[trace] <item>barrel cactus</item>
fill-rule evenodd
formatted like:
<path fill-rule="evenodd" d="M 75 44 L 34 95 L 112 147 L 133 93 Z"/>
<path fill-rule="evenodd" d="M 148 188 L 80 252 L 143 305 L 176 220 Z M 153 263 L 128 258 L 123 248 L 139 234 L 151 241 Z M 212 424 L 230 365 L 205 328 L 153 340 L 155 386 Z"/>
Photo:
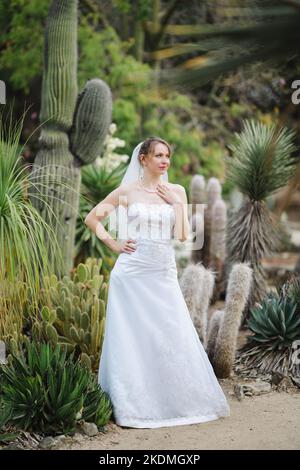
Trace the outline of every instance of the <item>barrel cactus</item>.
<path fill-rule="evenodd" d="M 39 142 L 39 150 L 36 157 L 31 175 L 32 180 L 39 180 L 39 195 L 36 189 L 36 185 L 32 185 L 29 192 L 32 203 L 53 227 L 64 258 L 63 273 L 57 267 L 57 276 L 67 274 L 72 267 L 73 262 L 76 221 L 79 205 L 81 174 L 80 170 L 82 166 L 94 162 L 99 155 L 111 121 L 112 107 L 112 97 L 108 85 L 100 79 L 93 79 L 88 81 L 79 96 L 77 86 L 77 30 L 78 0 L 53 0 L 48 14 L 45 39 L 44 62 L 40 119 L 42 126 Z M 51 255 L 55 259 L 56 253 L 49 250 Z"/>

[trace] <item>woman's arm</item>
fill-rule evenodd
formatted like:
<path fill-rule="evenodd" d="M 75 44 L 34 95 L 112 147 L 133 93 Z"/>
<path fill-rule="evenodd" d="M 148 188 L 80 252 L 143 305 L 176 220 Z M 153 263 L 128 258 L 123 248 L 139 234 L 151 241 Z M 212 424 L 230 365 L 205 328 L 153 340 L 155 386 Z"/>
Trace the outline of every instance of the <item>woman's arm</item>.
<path fill-rule="evenodd" d="M 188 239 L 190 228 L 188 217 L 188 203 L 185 188 L 180 185 L 176 185 L 176 192 L 179 197 L 178 202 L 173 203 L 173 208 L 174 206 L 176 221 L 175 219 L 174 232 L 174 236 L 182 242 L 186 241 Z"/>
<path fill-rule="evenodd" d="M 124 197 L 127 197 L 127 185 L 121 185 L 109 194 L 98 204 L 89 212 L 84 221 L 84 222 L 96 235 L 104 244 L 115 252 L 119 253 L 121 248 L 117 240 L 114 240 L 109 233 L 104 227 L 101 221 L 112 211 L 120 204 L 120 200 Z"/>

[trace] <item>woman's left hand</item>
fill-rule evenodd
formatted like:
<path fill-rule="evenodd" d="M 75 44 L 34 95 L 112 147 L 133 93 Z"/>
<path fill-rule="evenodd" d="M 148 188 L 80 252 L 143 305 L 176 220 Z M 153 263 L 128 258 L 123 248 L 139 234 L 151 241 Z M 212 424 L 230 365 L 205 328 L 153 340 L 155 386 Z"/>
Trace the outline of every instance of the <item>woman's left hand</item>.
<path fill-rule="evenodd" d="M 172 189 L 166 185 L 164 184 L 158 184 L 157 187 L 157 191 L 158 195 L 164 199 L 167 202 L 172 205 L 176 203 L 182 202 L 181 201 L 180 196 Z"/>

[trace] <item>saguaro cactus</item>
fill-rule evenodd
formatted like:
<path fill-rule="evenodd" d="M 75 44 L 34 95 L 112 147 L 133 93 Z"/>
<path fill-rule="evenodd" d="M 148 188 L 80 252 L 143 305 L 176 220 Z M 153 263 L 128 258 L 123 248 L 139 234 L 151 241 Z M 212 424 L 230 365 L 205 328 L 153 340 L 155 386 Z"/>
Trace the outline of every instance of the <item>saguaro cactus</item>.
<path fill-rule="evenodd" d="M 62 273 L 57 272 L 58 275 L 67 274 L 72 267 L 73 259 L 76 220 L 79 204 L 79 194 L 81 177 L 80 172 L 81 166 L 93 162 L 99 154 L 111 120 L 112 102 L 110 88 L 100 79 L 89 80 L 78 97 L 77 88 L 77 22 L 78 4 L 77 0 L 53 0 L 47 20 L 45 40 L 43 81 L 40 118 L 42 129 L 39 141 L 40 148 L 35 160 L 31 178 L 39 181 L 41 189 L 37 195 L 36 185 L 30 188 L 30 196 L 33 204 L 43 215 L 46 221 L 53 226 L 63 255 L 64 265 Z M 54 259 L 57 254 L 51 253 Z"/>

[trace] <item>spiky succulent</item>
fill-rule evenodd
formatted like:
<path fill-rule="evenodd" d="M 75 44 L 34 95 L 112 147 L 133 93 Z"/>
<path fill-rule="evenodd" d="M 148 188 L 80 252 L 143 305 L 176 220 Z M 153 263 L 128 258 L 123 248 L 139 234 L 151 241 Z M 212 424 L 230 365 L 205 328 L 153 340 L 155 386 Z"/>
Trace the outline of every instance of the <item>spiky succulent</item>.
<path fill-rule="evenodd" d="M 263 345 L 268 348 L 273 350 L 278 349 L 282 349 L 291 345 L 293 341 L 300 338 L 300 316 L 297 310 L 297 305 L 294 301 L 287 297 L 281 298 L 278 293 L 269 293 L 258 306 L 251 309 L 248 324 L 249 329 L 255 334 L 249 337 L 249 341 Z"/>
<path fill-rule="evenodd" d="M 281 297 L 287 297 L 292 300 L 297 304 L 297 310 L 300 316 L 300 276 L 298 275 L 293 274 L 284 284 L 281 288 L 280 293 Z"/>

